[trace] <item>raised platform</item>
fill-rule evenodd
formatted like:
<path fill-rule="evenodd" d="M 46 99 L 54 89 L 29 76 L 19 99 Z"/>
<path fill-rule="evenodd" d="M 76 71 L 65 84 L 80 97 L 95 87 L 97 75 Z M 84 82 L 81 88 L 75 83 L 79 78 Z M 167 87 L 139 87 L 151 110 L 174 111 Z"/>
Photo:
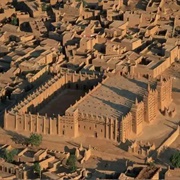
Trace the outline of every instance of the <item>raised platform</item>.
<path fill-rule="evenodd" d="M 103 84 L 99 87 L 76 106 L 74 106 L 75 109 L 78 108 L 79 112 L 84 113 L 101 116 L 105 116 L 110 118 L 114 118 L 121 119 L 121 117 L 127 114 L 131 108 L 133 103 L 134 103 L 136 98 L 140 101 L 145 93 L 147 88 L 147 79 L 138 80 L 128 79 L 124 77 L 117 75 L 116 76 L 110 77 L 102 83 Z"/>

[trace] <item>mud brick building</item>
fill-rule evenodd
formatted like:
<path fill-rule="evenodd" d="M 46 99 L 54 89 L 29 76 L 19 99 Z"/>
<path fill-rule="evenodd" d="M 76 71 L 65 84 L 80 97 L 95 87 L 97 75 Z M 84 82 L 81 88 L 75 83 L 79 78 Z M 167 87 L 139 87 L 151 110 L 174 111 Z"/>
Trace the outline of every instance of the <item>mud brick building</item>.
<path fill-rule="evenodd" d="M 64 136 L 73 137 L 77 137 L 81 135 L 109 139 L 114 141 L 123 142 L 127 139 L 131 138 L 132 134 L 138 134 L 142 132 L 144 122 L 150 123 L 155 121 L 159 110 L 163 110 L 168 107 L 172 100 L 171 96 L 172 90 L 172 78 L 161 78 L 151 82 L 144 78 L 137 80 L 128 77 L 122 76 L 118 73 L 111 76 L 94 75 L 70 73 L 59 73 L 24 99 L 4 115 L 4 129 L 20 132 L 34 132 L 44 134 Z M 68 91 L 71 94 L 79 92 L 80 94 L 77 99 L 66 104 L 68 100 L 67 96 L 65 95 Z M 70 98 L 72 101 L 73 97 Z"/>

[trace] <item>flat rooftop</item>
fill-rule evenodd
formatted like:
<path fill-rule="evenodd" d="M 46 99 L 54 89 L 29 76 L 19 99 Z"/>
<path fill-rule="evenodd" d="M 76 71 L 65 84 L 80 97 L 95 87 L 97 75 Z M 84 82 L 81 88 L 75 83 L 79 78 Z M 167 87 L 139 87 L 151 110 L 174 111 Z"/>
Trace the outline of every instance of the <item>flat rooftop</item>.
<path fill-rule="evenodd" d="M 114 118 L 121 119 L 121 117 L 127 114 L 130 110 L 136 98 L 137 97 L 139 101 L 143 98 L 142 97 L 145 93 L 147 88 L 147 84 L 146 79 L 142 79 L 142 81 L 128 79 L 119 75 L 115 75 L 111 77 L 110 77 L 98 87 L 95 91 L 90 94 L 80 102 L 80 103 L 73 107 L 74 109 L 78 108 L 79 112 L 82 113 L 86 113 L 98 116 L 106 116 L 110 118 Z"/>

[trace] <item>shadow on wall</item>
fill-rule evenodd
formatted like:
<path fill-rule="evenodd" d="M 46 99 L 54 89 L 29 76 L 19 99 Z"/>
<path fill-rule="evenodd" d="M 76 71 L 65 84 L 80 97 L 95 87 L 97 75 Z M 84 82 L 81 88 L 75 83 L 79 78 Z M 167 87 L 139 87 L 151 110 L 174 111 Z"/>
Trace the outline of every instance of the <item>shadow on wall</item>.
<path fill-rule="evenodd" d="M 94 171 L 93 176 L 97 178 L 108 179 L 118 179 L 118 178 L 120 174 L 121 173 L 125 172 L 127 168 L 127 165 L 131 165 L 134 163 L 132 162 L 127 162 L 127 159 L 120 159 L 112 161 L 104 160 L 100 158 L 98 160 L 99 162 L 97 164 L 96 170 Z"/>
<path fill-rule="evenodd" d="M 129 140 L 125 140 L 127 141 L 125 143 L 121 142 L 120 145 L 118 145 L 119 148 L 125 151 L 128 151 L 128 147 L 133 143 Z"/>
<path fill-rule="evenodd" d="M 67 152 L 71 154 L 75 154 L 75 150 L 77 149 L 73 148 L 70 148 L 67 146 L 64 147 L 64 152 Z"/>
<path fill-rule="evenodd" d="M 105 104 L 109 106 L 113 109 L 117 111 L 118 115 L 118 116 L 122 116 L 124 114 L 128 113 L 130 110 L 130 106 L 126 106 L 119 104 L 114 103 L 110 101 L 105 100 L 94 96 L 91 96 L 99 100 L 100 101 L 101 101 Z"/>
<path fill-rule="evenodd" d="M 138 0 L 140 1 L 136 4 L 136 8 L 143 10 L 146 10 L 147 5 L 149 1 L 150 0 Z"/>
<path fill-rule="evenodd" d="M 104 86 L 112 91 L 118 95 L 123 97 L 129 100 L 134 102 L 137 96 L 138 95 L 128 90 L 124 89 L 120 89 L 115 87 L 111 87 L 104 84 L 101 85 Z"/>
<path fill-rule="evenodd" d="M 147 90 L 147 83 L 140 81 L 139 81 L 135 79 L 128 79 L 129 81 L 135 84 L 141 88 L 145 90 Z"/>
<path fill-rule="evenodd" d="M 172 91 L 175 92 L 180 92 L 180 89 L 178 88 L 173 88 Z"/>
<path fill-rule="evenodd" d="M 163 151 L 161 152 L 158 159 L 156 160 L 158 164 L 168 166 L 172 166 L 171 162 L 170 161 L 171 156 L 176 152 L 178 151 L 178 149 L 167 147 L 169 148 L 167 148 Z"/>
<path fill-rule="evenodd" d="M 4 116 L 5 112 L 4 114 L 5 111 L 2 111 L 0 115 L 0 127 L 4 127 Z"/>

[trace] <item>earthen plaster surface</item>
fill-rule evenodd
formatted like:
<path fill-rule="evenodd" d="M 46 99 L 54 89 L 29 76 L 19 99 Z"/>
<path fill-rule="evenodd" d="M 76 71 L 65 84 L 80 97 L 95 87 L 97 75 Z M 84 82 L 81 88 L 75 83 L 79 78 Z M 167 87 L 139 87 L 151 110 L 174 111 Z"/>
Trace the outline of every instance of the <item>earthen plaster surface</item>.
<path fill-rule="evenodd" d="M 143 82 L 125 78 L 121 76 L 117 75 L 116 76 L 110 77 L 102 83 L 102 85 L 86 98 L 81 103 L 74 107 L 74 108 L 78 108 L 79 111 L 83 113 L 88 113 L 93 115 L 106 116 L 110 118 L 118 118 L 118 119 L 124 115 L 126 115 L 129 111 L 136 98 L 140 100 L 142 100 L 142 96 L 143 96 L 147 88 L 147 82 Z"/>

